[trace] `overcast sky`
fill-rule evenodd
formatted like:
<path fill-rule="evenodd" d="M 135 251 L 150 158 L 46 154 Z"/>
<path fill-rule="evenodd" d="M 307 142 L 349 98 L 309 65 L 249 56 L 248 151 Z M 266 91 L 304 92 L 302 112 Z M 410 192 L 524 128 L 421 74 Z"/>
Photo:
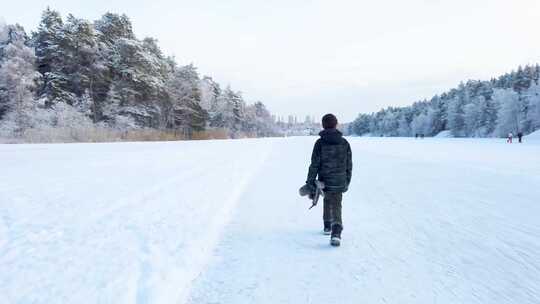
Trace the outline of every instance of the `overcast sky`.
<path fill-rule="evenodd" d="M 360 112 L 371 112 L 390 105 L 406 105 L 444 91 L 467 79 L 488 79 L 526 64 L 540 62 L 540 0 L 358 0 L 354 1 L 302 0 L 289 1 L 235 0 L 192 1 L 170 0 L 99 0 L 85 1 L 63 0 L 20 0 L 0 4 L 0 16 L 8 23 L 20 23 L 29 32 L 36 28 L 42 11 L 48 6 L 61 12 L 63 16 L 71 13 L 78 17 L 95 20 L 107 11 L 126 14 L 131 18 L 135 33 L 140 38 L 150 36 L 158 39 L 164 52 L 175 56 L 180 64 L 194 63 L 202 74 L 211 76 L 224 85 L 229 84 L 235 89 L 241 90 L 248 101 L 262 100 L 276 115 L 297 114 L 302 120 L 307 114 L 316 116 L 333 111 L 341 121 L 351 121 Z"/>

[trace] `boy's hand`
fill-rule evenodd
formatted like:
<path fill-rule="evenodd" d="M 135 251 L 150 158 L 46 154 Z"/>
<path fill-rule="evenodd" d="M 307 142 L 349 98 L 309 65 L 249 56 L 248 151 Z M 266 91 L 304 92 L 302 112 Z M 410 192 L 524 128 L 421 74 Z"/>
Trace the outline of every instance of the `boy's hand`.
<path fill-rule="evenodd" d="M 313 199 L 316 190 L 315 186 L 308 183 L 307 183 L 299 189 L 299 194 L 302 196 L 306 196 L 306 195 L 311 199 Z"/>

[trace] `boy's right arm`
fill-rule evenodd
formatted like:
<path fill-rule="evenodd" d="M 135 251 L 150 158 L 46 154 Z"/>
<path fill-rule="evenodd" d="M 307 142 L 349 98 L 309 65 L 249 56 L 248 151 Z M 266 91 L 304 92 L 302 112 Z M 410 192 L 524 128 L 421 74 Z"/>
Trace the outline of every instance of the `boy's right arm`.
<path fill-rule="evenodd" d="M 311 159 L 311 163 L 309 167 L 308 175 L 307 179 L 306 184 L 315 186 L 315 182 L 320 166 L 320 140 L 317 140 L 317 141 L 314 146 Z"/>

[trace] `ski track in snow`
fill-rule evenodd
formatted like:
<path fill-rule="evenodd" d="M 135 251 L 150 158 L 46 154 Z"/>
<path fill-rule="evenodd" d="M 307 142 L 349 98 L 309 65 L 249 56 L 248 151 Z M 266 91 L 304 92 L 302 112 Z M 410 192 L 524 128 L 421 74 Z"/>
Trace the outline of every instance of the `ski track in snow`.
<path fill-rule="evenodd" d="M 62 145 L 0 145 L 0 155 L 3 164 L 0 179 L 0 303 L 400 303 L 540 303 L 540 158 L 540 141 L 529 141 L 522 145 L 506 145 L 503 140 L 350 138 L 354 160 L 353 181 L 343 203 L 344 220 L 343 243 L 340 248 L 330 248 L 327 236 L 322 236 L 322 204 L 308 212 L 309 202 L 296 192 L 305 179 L 314 137 L 300 138 L 162 143 L 72 144 Z"/>
<path fill-rule="evenodd" d="M 221 231 L 245 186 L 271 149 L 272 141 L 247 140 L 231 142 L 150 143 L 0 146 L 0 154 L 8 157 L 0 183 L 0 303 L 182 303 L 189 293 L 190 283 L 203 268 Z M 239 156 L 245 148 L 253 154 Z"/>

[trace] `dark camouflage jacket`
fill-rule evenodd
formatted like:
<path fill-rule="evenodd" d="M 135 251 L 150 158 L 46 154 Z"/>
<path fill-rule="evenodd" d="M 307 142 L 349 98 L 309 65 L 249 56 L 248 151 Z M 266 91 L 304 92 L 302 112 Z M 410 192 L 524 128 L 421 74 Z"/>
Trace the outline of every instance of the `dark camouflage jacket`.
<path fill-rule="evenodd" d="M 324 191 L 335 192 L 346 192 L 350 183 L 352 175 L 352 153 L 350 145 L 339 130 L 335 129 L 328 129 L 320 132 L 319 134 L 321 137 L 315 142 L 308 174 L 307 185 L 313 185 L 317 177 L 321 181 L 325 183 L 325 187 Z"/>

